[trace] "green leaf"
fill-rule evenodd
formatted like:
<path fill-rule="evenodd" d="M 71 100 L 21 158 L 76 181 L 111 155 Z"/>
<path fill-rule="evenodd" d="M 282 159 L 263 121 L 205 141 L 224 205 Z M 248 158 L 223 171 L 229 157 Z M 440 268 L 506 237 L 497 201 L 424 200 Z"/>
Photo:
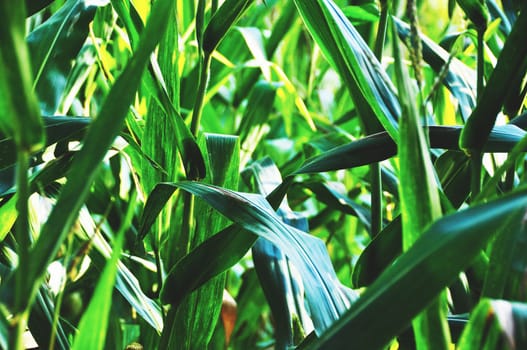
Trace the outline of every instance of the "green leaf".
<path fill-rule="evenodd" d="M 169 313 L 165 323 L 165 330 L 162 335 L 161 341 L 162 347 L 173 349 L 204 348 L 208 347 L 220 314 L 223 292 L 225 285 L 225 275 L 214 277 L 192 293 L 188 295 L 179 304 L 171 306 L 177 311 Z M 230 188 L 237 188 L 239 179 L 239 156 L 240 150 L 239 139 L 234 136 L 213 134 L 207 134 L 200 140 L 203 151 L 206 155 L 208 167 L 207 171 L 208 177 L 203 180 L 205 182 Z M 196 228 L 191 239 L 189 250 L 193 249 L 214 234 L 227 226 L 228 221 L 218 213 L 209 209 L 206 203 L 200 202 L 195 204 L 196 222 Z M 163 286 L 163 290 L 179 289 L 167 278 Z M 168 243 L 169 251 L 174 252 L 177 247 Z M 177 236 L 170 239 L 178 242 Z"/>
<path fill-rule="evenodd" d="M 87 1 L 69 0 L 52 16 L 28 35 L 27 41 L 32 60 L 32 69 L 35 76 L 33 86 L 39 97 L 40 108 L 43 114 L 54 114 L 57 110 L 66 86 L 68 76 L 72 67 L 71 62 L 77 57 L 89 34 L 89 23 L 93 20 L 97 7 L 108 3 L 108 1 L 99 1 L 98 5 L 93 1 Z"/>
<path fill-rule="evenodd" d="M 262 196 L 253 194 L 240 193 L 196 182 L 181 182 L 173 185 L 189 192 L 205 200 L 224 215 L 244 228 L 269 240 L 279 247 L 298 269 L 303 278 L 307 297 L 316 331 L 322 332 L 338 319 L 356 297 L 355 293 L 342 287 L 337 278 L 323 242 L 319 239 L 308 235 L 282 222 Z M 167 301 L 171 299 L 171 295 L 165 284 L 161 294 L 161 299 Z"/>
<path fill-rule="evenodd" d="M 89 304 L 79 323 L 78 329 L 78 333 L 74 340 L 72 347 L 73 350 L 82 349 L 104 349 L 105 344 L 110 312 L 112 305 L 113 288 L 117 274 L 118 268 L 118 263 L 121 253 L 123 245 L 125 232 L 129 227 L 131 223 L 135 206 L 129 205 L 123 222 L 119 230 L 113 243 L 113 249 L 111 258 L 107 263 L 101 275 Z M 131 203 L 134 203 L 135 196 L 132 194 Z"/>
<path fill-rule="evenodd" d="M 252 4 L 253 0 L 226 0 L 218 10 L 214 14 L 207 25 L 203 35 L 203 48 L 204 52 L 209 54 L 213 52 L 230 29 L 238 20 L 249 7 Z"/>
<path fill-rule="evenodd" d="M 499 300 L 483 299 L 478 305 L 473 312 L 468 325 L 463 332 L 462 337 L 458 346 L 459 350 L 480 349 L 521 349 L 527 346 L 527 336 L 524 330 L 527 323 L 527 304 L 511 302 L 504 300 Z"/>
<path fill-rule="evenodd" d="M 17 217 L 17 210 L 16 208 L 17 196 L 15 195 L 2 204 L 0 208 L 0 242 L 2 242 L 7 235 L 9 233 L 15 222 Z"/>
<path fill-rule="evenodd" d="M 263 238 L 259 238 L 252 249 L 253 260 L 257 274 L 276 323 L 275 330 L 276 348 L 283 348 L 294 345 L 297 338 L 300 334 L 311 332 L 313 327 L 312 322 L 305 307 L 304 288 L 301 277 L 294 266 L 278 247 Z M 272 192 L 278 183 L 282 182 L 280 171 L 270 158 L 264 158 L 263 160 L 252 164 L 243 174 L 251 173 L 254 180 L 256 190 L 264 195 Z M 284 198 L 280 205 L 277 213 L 285 223 L 304 232 L 308 232 L 308 224 L 307 217 L 301 214 L 293 212 Z M 302 331 L 293 329 L 296 322 Z"/>
<path fill-rule="evenodd" d="M 310 349 L 329 349 L 346 348 L 352 342 L 354 346 L 360 349 L 376 349 L 385 345 L 405 328 L 415 316 L 427 306 L 447 286 L 458 276 L 459 272 L 469 265 L 491 237 L 500 231 L 514 229 L 520 225 L 527 206 L 527 192 L 523 191 L 491 202 L 464 210 L 436 221 L 414 244 L 411 248 L 391 265 L 382 274 L 335 324 L 315 342 L 305 348 Z"/>
<path fill-rule="evenodd" d="M 462 132 L 460 139 L 460 148 L 470 153 L 473 150 L 481 150 L 485 144 L 490 133 L 509 90 L 510 83 L 516 75 L 525 76 L 527 69 L 527 47 L 524 43 L 526 39 L 527 27 L 527 3 L 523 2 L 520 14 L 517 19 L 511 32 L 507 39 L 499 57 L 495 67 L 479 100 L 478 104 L 468 120 Z"/>
<path fill-rule="evenodd" d="M 402 236 L 401 217 L 398 216 L 380 232 L 376 236 L 363 251 L 354 267 L 352 276 L 353 286 L 356 288 L 367 286 L 373 283 L 379 276 L 402 252 Z"/>
<path fill-rule="evenodd" d="M 345 16 L 355 25 L 366 23 L 375 22 L 379 20 L 380 14 L 379 9 L 376 3 L 371 2 L 363 5 L 348 6 L 342 9 Z"/>
<path fill-rule="evenodd" d="M 102 160 L 113 141 L 120 131 L 123 123 L 140 82 L 143 70 L 149 59 L 166 26 L 167 18 L 165 14 L 172 10 L 173 1 L 164 0 L 156 2 L 135 53 L 131 58 L 124 70 L 115 82 L 102 107 L 98 116 L 89 128 L 82 148 L 75 158 L 58 199 L 31 252 L 32 257 L 31 274 L 28 278 L 32 283 L 31 290 L 23 290 L 25 302 L 32 303 L 36 289 L 44 277 L 47 266 L 55 257 L 64 239 L 72 226 L 87 195 L 92 182 L 97 174 L 98 165 Z M 10 288 L 9 283 L 5 283 L 2 288 Z"/>
<path fill-rule="evenodd" d="M 58 142 L 64 141 L 81 140 L 84 131 L 92 119 L 79 117 L 80 118 L 53 116 L 51 117 L 43 117 L 44 127 L 46 134 L 46 138 L 45 147 L 49 146 Z M 5 137 L 0 132 L 0 170 L 16 164 L 16 150 L 12 139 Z"/>
<path fill-rule="evenodd" d="M 25 6 L 23 2 L 13 2 L 5 0 L 0 2 L 0 11 L 3 15 L 0 21 L 0 60 L 0 111 L 0 131 L 7 135 L 12 137 L 21 151 L 30 152 L 39 150 L 43 145 L 45 137 L 37 99 L 32 89 L 31 56 L 25 41 Z"/>
<path fill-rule="evenodd" d="M 409 73 L 403 64 L 398 41 L 394 40 L 393 47 L 395 63 L 395 70 L 402 109 L 402 114 L 399 124 L 399 132 L 398 153 L 400 164 L 399 192 L 401 201 L 402 234 L 403 251 L 409 250 L 421 234 L 429 225 L 442 216 L 442 212 L 436 178 L 424 133 L 419 123 L 420 117 L 416 103 L 417 99 L 408 78 Z M 447 349 L 450 342 L 450 335 L 446 321 L 446 297 L 444 292 L 414 319 L 413 326 L 417 349 Z M 392 28 L 395 37 L 395 24 Z"/>
<path fill-rule="evenodd" d="M 525 285 L 525 272 L 527 268 L 527 255 L 525 254 L 527 242 L 527 232 L 524 221 L 522 226 L 515 230 L 504 231 L 499 234 L 492 243 L 489 264 L 482 293 L 483 297 L 498 299 L 503 299 L 526 302 L 527 300 L 527 288 Z"/>
<path fill-rule="evenodd" d="M 335 148 L 306 160 L 302 166 L 293 173 L 299 174 L 323 172 L 341 169 L 348 169 L 384 160 L 392 157 L 396 155 L 397 151 L 396 145 L 386 132 L 383 132 L 364 137 L 360 139 Z M 484 148 L 485 152 L 495 153 L 500 152 L 510 152 L 517 143 L 525 136 L 525 132 L 516 126 L 511 124 L 507 125 L 494 127 Z M 436 148 L 454 150 L 459 150 L 459 138 L 463 127 L 455 126 L 431 126 L 427 129 L 431 148 Z"/>
<path fill-rule="evenodd" d="M 350 92 L 362 121 L 368 134 L 386 130 L 392 139 L 398 140 L 398 131 L 397 120 L 401 112 L 393 86 L 381 65 L 362 38 L 335 3 L 330 0 L 320 0 L 308 1 L 296 0 L 295 3 L 304 22 L 315 40 L 334 69 L 339 73 Z"/>

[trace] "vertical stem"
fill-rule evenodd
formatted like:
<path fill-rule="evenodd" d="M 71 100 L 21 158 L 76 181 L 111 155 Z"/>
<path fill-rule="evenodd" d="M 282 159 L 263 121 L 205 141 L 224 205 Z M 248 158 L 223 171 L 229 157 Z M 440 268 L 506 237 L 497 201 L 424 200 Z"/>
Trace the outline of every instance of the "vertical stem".
<path fill-rule="evenodd" d="M 382 229 L 383 212 L 382 211 L 382 189 L 381 170 L 380 163 L 374 163 L 370 165 L 371 179 L 371 232 L 372 236 L 377 235 Z M 381 14 L 378 29 L 376 42 L 375 43 L 374 52 L 377 58 L 381 61 L 386 34 L 388 13 L 388 2 L 385 0 L 380 2 L 381 10 Z"/>
<path fill-rule="evenodd" d="M 479 101 L 479 99 L 483 90 L 484 86 L 484 30 L 478 30 L 477 56 L 477 97 Z"/>
<path fill-rule="evenodd" d="M 482 159 L 482 152 L 473 152 L 471 155 L 471 200 L 477 197 L 481 190 L 481 181 Z"/>
<path fill-rule="evenodd" d="M 194 106 L 193 111 L 192 119 L 190 128 L 193 135 L 196 136 L 199 130 L 204 103 L 204 101 L 207 89 L 210 76 L 210 70 L 211 56 L 207 53 L 203 53 L 202 63 L 200 67 L 200 79 L 196 98 Z"/>
<path fill-rule="evenodd" d="M 16 230 L 18 261 L 18 266 L 16 274 L 15 311 L 16 325 L 15 336 L 11 338 L 14 342 L 13 349 L 24 349 L 22 337 L 26 329 L 28 315 L 27 306 L 27 302 L 23 297 L 30 288 L 27 284 L 32 282 L 28 279 L 30 263 L 29 258 L 29 252 L 31 244 L 31 240 L 29 228 L 29 212 L 28 208 L 29 188 L 28 172 L 29 168 L 29 153 L 25 150 L 19 149 L 17 155 L 16 181 L 17 187 L 17 205 L 18 216 L 16 224 Z"/>
<path fill-rule="evenodd" d="M 481 190 L 482 154 L 480 150 L 473 150 L 471 157 L 471 200 L 477 197 Z M 477 57 L 477 97 L 478 102 L 482 94 L 484 87 L 484 30 L 478 30 Z"/>

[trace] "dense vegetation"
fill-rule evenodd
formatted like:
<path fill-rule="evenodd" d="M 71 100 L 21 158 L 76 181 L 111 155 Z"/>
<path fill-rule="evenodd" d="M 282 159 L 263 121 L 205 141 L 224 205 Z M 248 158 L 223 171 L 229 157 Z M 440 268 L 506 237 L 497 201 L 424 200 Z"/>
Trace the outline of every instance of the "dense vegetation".
<path fill-rule="evenodd" d="M 527 230 L 524 224 L 527 207 L 526 173 L 527 1 L 506 0 L 410 1 L 261 0 L 60 0 L 22 1 L 0 0 L 0 337 L 0 348 L 83 349 L 382 349 L 527 349 Z"/>

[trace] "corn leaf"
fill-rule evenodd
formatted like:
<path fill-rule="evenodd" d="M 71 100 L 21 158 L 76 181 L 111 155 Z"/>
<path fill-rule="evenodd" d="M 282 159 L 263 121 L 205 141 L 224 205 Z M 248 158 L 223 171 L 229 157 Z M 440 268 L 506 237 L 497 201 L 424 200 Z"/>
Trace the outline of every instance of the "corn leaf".
<path fill-rule="evenodd" d="M 116 279 L 118 268 L 118 263 L 121 253 L 123 245 L 125 232 L 129 227 L 131 223 L 133 213 L 134 205 L 130 205 L 125 216 L 123 223 L 113 243 L 113 248 L 112 255 L 105 267 L 98 282 L 90 302 L 79 323 L 79 333 L 75 338 L 73 344 L 72 349 L 96 349 L 100 350 L 104 349 L 106 338 L 108 323 L 112 302 L 113 288 Z"/>
<path fill-rule="evenodd" d="M 0 12 L 4 14 L 4 19 L 0 21 L 0 40 L 2 44 L 0 48 L 0 111 L 0 131 L 13 138 L 20 151 L 29 152 L 39 150 L 43 145 L 45 136 L 38 106 L 38 100 L 32 89 L 31 57 L 25 39 L 25 5 L 21 2 L 0 1 Z"/>
<path fill-rule="evenodd" d="M 395 95 L 395 89 L 383 69 L 381 65 L 357 31 L 333 1 L 329 0 L 317 0 L 301 1 L 297 0 L 295 3 L 306 26 L 315 40 L 334 69 L 339 73 L 350 92 L 362 121 L 368 134 L 386 130 L 392 139 L 398 140 L 398 131 L 397 120 L 401 112 L 399 104 Z"/>
<path fill-rule="evenodd" d="M 469 265 L 492 236 L 503 230 L 517 229 L 520 225 L 527 206 L 527 192 L 523 191 L 482 205 L 476 206 L 442 218 L 437 221 L 415 242 L 413 246 L 384 271 L 374 283 L 368 288 L 339 321 L 318 339 L 308 345 L 305 349 L 334 349 L 352 346 L 361 349 L 373 349 L 382 347 L 403 330 L 417 314 L 421 311 L 447 286 L 457 277 L 459 272 Z"/>
<path fill-rule="evenodd" d="M 342 287 L 336 276 L 328 257 L 324 244 L 319 240 L 283 223 L 274 212 L 265 199 L 260 195 L 240 193 L 196 182 L 182 182 L 172 185 L 187 191 L 204 199 L 212 206 L 230 219 L 248 230 L 269 240 L 279 247 L 289 258 L 298 269 L 303 278 L 308 302 L 314 319 L 315 330 L 320 333 L 329 327 L 349 306 L 356 297 L 355 293 Z M 162 299 L 167 301 L 172 299 L 171 292 L 165 284 L 161 294 Z"/>
<path fill-rule="evenodd" d="M 527 26 L 527 3 L 523 2 L 520 14 L 517 19 L 511 32 L 507 39 L 492 73 L 477 105 L 467 122 L 462 132 L 460 139 L 460 148 L 469 152 L 473 149 L 478 151 L 482 149 L 490 133 L 509 90 L 510 81 L 516 76 L 525 76 L 527 69 L 527 46 L 523 44 L 526 40 Z"/>
<path fill-rule="evenodd" d="M 87 195 L 92 182 L 97 172 L 98 166 L 120 130 L 136 91 L 140 83 L 142 72 L 152 52 L 166 27 L 167 17 L 164 15 L 172 9 L 173 1 L 158 1 L 152 11 L 149 23 L 145 28 L 137 50 L 115 83 L 107 97 L 96 120 L 92 123 L 86 135 L 82 149 L 74 160 L 66 182 L 62 189 L 56 204 L 41 232 L 40 239 L 35 243 L 31 253 L 32 257 L 31 274 L 29 278 L 32 282 L 31 290 L 22 291 L 25 299 L 29 304 L 33 300 L 37 287 L 44 277 L 47 266 L 54 258 L 63 240 L 69 231 Z M 7 282 L 2 288 L 10 288 Z"/>
<path fill-rule="evenodd" d="M 68 76 L 72 67 L 71 63 L 78 55 L 89 33 L 89 24 L 93 19 L 98 6 L 106 5 L 109 1 L 85 1 L 69 0 L 60 9 L 28 35 L 27 41 L 32 60 L 32 70 L 35 76 L 34 83 L 34 89 L 39 96 L 40 108 L 43 114 L 54 114 L 57 110 L 66 86 Z"/>
<path fill-rule="evenodd" d="M 474 310 L 469 322 L 462 335 L 459 345 L 459 350 L 478 349 L 520 349 L 527 346 L 527 337 L 524 330 L 527 322 L 527 305 L 523 303 L 512 302 L 504 300 L 483 299 Z"/>

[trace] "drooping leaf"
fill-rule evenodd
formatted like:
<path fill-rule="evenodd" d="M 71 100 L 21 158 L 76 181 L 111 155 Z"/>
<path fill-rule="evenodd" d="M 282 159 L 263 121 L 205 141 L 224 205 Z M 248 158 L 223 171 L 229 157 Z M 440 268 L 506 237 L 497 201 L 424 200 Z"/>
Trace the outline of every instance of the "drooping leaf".
<path fill-rule="evenodd" d="M 337 279 L 324 245 L 321 240 L 308 235 L 283 223 L 277 216 L 267 202 L 262 196 L 251 194 L 244 194 L 196 182 L 181 182 L 173 185 L 202 198 L 221 213 L 248 230 L 258 234 L 274 243 L 287 255 L 303 276 L 307 299 L 312 313 L 318 316 L 313 318 L 317 332 L 322 332 L 338 319 L 356 297 L 353 291 L 344 289 Z M 168 301 L 173 298 L 170 291 L 164 288 L 161 294 L 162 300 Z"/>
<path fill-rule="evenodd" d="M 388 267 L 339 320 L 325 333 L 315 341 L 309 344 L 305 349 L 333 349 L 345 347 L 352 343 L 355 348 L 366 349 L 380 348 L 385 345 L 409 324 L 413 317 L 426 307 L 437 295 L 457 277 L 459 272 L 469 265 L 491 237 L 502 230 L 518 228 L 527 207 L 527 192 L 523 191 L 485 204 L 476 206 L 442 218 L 434 223 L 409 250 Z"/>
<path fill-rule="evenodd" d="M 305 307 L 304 288 L 301 277 L 296 268 L 277 246 L 265 239 L 260 237 L 252 248 L 252 254 L 255 268 L 263 290 L 271 309 L 276 324 L 275 329 L 276 347 L 281 348 L 295 345 L 300 333 L 310 333 L 313 329 L 312 322 Z M 265 158 L 261 161 L 256 162 L 244 171 L 245 175 L 251 173 L 256 191 L 268 196 L 282 180 L 279 170 L 270 158 Z M 284 197 L 281 203 L 277 213 L 285 223 L 304 232 L 308 232 L 308 218 L 301 214 L 293 212 Z M 300 331 L 294 327 L 296 321 L 299 325 Z"/>

